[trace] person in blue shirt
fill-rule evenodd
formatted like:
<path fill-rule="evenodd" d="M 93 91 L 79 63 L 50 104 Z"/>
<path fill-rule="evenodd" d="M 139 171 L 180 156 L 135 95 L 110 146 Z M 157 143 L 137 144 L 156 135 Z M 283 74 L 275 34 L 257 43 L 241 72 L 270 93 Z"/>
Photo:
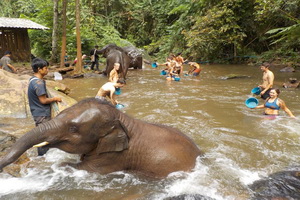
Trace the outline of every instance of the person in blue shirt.
<path fill-rule="evenodd" d="M 295 117 L 291 111 L 288 108 L 283 100 L 279 98 L 278 97 L 280 93 L 280 91 L 281 90 L 272 88 L 269 93 L 270 97 L 266 99 L 265 103 L 262 105 L 257 106 L 253 109 L 265 108 L 264 114 L 266 115 L 270 115 L 275 116 L 279 115 L 279 110 L 282 109 L 287 113 L 290 117 L 295 118 Z"/>
<path fill-rule="evenodd" d="M 34 74 L 34 76 L 29 79 L 28 93 L 28 97 L 30 109 L 32 115 L 36 126 L 40 124 L 50 120 L 51 118 L 51 108 L 50 104 L 53 102 L 60 102 L 62 101 L 60 97 L 54 97 L 50 98 L 48 95 L 44 78 L 48 73 L 48 67 L 49 63 L 46 61 L 40 58 L 36 58 L 32 60 L 32 66 L 31 64 Z M 44 147 L 38 147 L 38 155 L 41 156 L 45 154 L 48 150 L 48 148 Z"/>

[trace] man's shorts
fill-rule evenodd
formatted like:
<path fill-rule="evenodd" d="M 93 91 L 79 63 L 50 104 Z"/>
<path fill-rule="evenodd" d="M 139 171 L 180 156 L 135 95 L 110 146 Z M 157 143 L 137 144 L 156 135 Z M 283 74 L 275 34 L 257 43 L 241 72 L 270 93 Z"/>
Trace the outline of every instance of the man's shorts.
<path fill-rule="evenodd" d="M 268 89 L 262 96 L 261 94 L 261 98 L 265 100 L 270 97 L 269 92 L 270 94 L 270 90 L 273 88 Z"/>

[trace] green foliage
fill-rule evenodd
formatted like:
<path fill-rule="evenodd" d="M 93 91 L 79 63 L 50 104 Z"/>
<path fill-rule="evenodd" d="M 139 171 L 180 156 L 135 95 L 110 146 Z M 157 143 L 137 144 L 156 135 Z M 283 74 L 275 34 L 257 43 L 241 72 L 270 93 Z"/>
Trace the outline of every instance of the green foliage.
<path fill-rule="evenodd" d="M 184 57 L 194 60 L 228 62 L 235 56 L 239 57 L 263 54 L 263 58 L 272 58 L 271 55 L 282 56 L 288 59 L 295 59 L 299 53 L 299 43 L 300 27 L 299 22 L 300 4 L 299 0 L 192 0 L 172 0 L 168 1 L 150 0 L 81 0 L 81 37 L 83 53 L 88 54 L 91 48 L 96 44 L 102 47 L 110 43 L 114 43 L 120 46 L 134 45 L 147 51 L 150 55 L 163 60 L 171 53 L 182 52 Z M 34 30 L 29 31 L 33 53 L 46 58 L 50 57 L 53 21 L 53 0 L 1 0 L 0 5 L 2 9 L 1 15 L 8 17 L 18 17 L 27 18 L 50 28 L 46 31 Z M 75 58 L 76 54 L 75 9 L 75 1 L 68 1 L 67 18 L 67 50 L 69 55 Z M 61 32 L 61 24 L 59 24 L 59 33 Z"/>
<path fill-rule="evenodd" d="M 207 9 L 203 15 L 197 16 L 194 18 L 194 23 L 191 28 L 191 30 L 185 30 L 184 32 L 188 47 L 195 50 L 190 53 L 192 57 L 205 59 L 212 60 L 221 59 L 225 57 L 232 57 L 234 52 L 234 48 L 240 48 L 241 45 L 246 35 L 241 26 L 243 22 L 242 18 L 246 11 L 242 10 L 241 9 L 245 3 L 240 0 L 236 0 L 232 1 L 221 1 L 215 5 Z"/>
<path fill-rule="evenodd" d="M 17 13 L 16 10 L 17 0 L 1 0 L 0 3 L 1 12 L 0 13 L 0 17 L 10 17 L 14 18 L 15 17 L 17 18 L 19 15 L 18 11 Z"/>

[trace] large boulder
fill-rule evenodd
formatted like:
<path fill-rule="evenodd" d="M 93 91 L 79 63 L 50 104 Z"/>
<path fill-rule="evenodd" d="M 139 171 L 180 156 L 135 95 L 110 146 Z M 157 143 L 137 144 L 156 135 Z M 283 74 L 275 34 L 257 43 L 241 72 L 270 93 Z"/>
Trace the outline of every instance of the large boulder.
<path fill-rule="evenodd" d="M 288 66 L 283 68 L 279 71 L 282 72 L 295 72 L 295 68 L 291 67 L 292 66 Z"/>
<path fill-rule="evenodd" d="M 297 80 L 297 78 L 289 78 L 289 81 L 284 83 L 283 82 L 283 87 L 286 88 L 298 88 L 300 84 L 300 81 Z"/>
<path fill-rule="evenodd" d="M 272 174 L 267 177 L 263 178 L 252 183 L 249 187 L 252 191 L 253 192 L 251 200 L 293 200 L 300 199 L 300 167 L 298 166 L 294 166 L 282 171 L 280 171 Z"/>
<path fill-rule="evenodd" d="M 0 117 L 24 118 L 31 117 L 28 100 L 27 93 L 30 75 L 21 75 L 10 73 L 1 69 L 0 70 Z M 59 83 L 54 81 L 50 81 L 46 80 L 47 89 L 52 96 L 57 96 L 62 98 L 62 103 L 58 103 L 58 105 L 55 103 L 51 104 L 56 108 L 59 107 L 59 111 L 60 111 L 76 103 L 77 101 L 58 90 L 66 90 L 66 87 Z M 54 113 L 57 114 L 58 112 Z"/>

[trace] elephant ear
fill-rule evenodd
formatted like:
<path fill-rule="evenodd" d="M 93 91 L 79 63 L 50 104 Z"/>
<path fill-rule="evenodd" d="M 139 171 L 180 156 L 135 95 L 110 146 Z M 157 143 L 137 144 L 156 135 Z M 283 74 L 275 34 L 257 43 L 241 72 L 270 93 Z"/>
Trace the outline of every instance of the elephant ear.
<path fill-rule="evenodd" d="M 113 126 L 112 127 L 105 136 L 99 139 L 97 149 L 96 148 L 97 154 L 100 154 L 106 152 L 122 151 L 126 149 L 128 149 L 128 134 L 127 136 L 128 131 L 127 131 L 126 127 L 123 126 L 119 120 L 117 120 L 113 122 Z"/>

